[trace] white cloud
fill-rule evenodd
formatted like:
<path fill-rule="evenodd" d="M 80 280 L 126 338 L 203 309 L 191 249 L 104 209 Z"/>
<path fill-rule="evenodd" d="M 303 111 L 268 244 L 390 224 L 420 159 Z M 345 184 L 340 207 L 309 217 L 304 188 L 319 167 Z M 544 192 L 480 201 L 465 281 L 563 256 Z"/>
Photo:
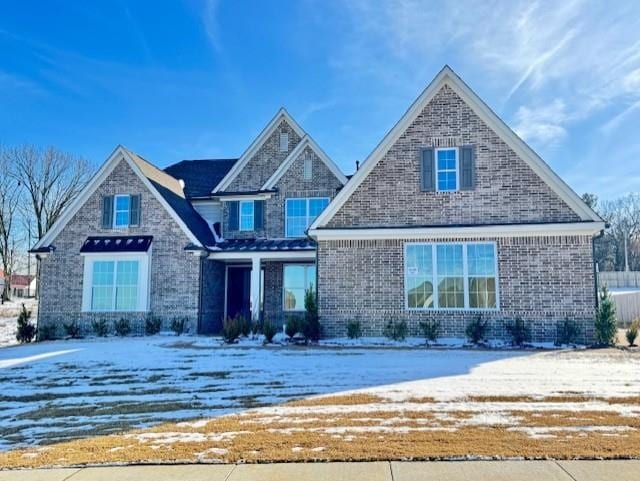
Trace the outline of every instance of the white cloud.
<path fill-rule="evenodd" d="M 517 134 L 526 141 L 543 145 L 556 144 L 566 136 L 567 132 L 563 125 L 569 118 L 566 110 L 566 106 L 563 100 L 559 99 L 555 99 L 552 103 L 533 108 L 522 106 L 519 108 L 515 116 L 516 123 L 514 129 Z"/>

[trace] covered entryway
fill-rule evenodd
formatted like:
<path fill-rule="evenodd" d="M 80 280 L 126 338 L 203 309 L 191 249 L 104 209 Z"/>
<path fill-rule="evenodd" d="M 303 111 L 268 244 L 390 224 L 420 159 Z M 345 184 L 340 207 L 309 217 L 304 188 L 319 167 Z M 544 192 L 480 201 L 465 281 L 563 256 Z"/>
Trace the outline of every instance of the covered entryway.
<path fill-rule="evenodd" d="M 248 320 L 251 316 L 251 266 L 234 266 L 227 266 L 226 291 L 226 315 L 229 317 L 241 316 Z"/>

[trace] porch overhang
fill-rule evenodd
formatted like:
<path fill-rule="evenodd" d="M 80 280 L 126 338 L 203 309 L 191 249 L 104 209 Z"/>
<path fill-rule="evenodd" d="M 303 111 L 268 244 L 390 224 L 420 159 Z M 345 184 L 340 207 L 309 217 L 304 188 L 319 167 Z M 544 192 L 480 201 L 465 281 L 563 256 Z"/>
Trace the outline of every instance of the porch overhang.
<path fill-rule="evenodd" d="M 284 239 L 234 239 L 222 241 L 214 246 L 209 248 L 209 258 L 220 260 L 248 260 L 256 258 L 267 260 L 272 259 L 286 260 L 315 259 L 316 253 L 316 245 L 314 241 L 306 238 L 286 238 Z"/>
<path fill-rule="evenodd" d="M 313 250 L 297 251 L 271 251 L 249 252 L 230 251 L 216 252 L 210 252 L 208 258 L 213 260 L 228 261 L 249 261 L 253 259 L 258 259 L 267 261 L 272 260 L 278 260 L 285 261 L 290 260 L 294 261 L 305 260 L 316 260 L 316 252 L 315 248 Z"/>

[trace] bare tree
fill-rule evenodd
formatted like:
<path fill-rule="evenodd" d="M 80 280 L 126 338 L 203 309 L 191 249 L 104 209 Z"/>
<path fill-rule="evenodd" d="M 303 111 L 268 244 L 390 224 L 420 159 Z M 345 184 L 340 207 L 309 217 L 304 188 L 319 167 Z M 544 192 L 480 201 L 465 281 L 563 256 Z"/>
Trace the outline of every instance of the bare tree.
<path fill-rule="evenodd" d="M 596 243 L 596 258 L 602 270 L 624 270 L 627 264 L 631 270 L 640 270 L 640 193 L 632 193 L 615 200 L 605 201 L 598 204 L 598 213 L 606 220 L 609 225 L 604 237 Z"/>
<path fill-rule="evenodd" d="M 18 260 L 20 243 L 18 228 L 18 214 L 20 209 L 21 189 L 18 181 L 10 174 L 11 170 L 11 164 L 1 150 L 0 152 L 0 260 L 2 264 L 2 270 L 4 274 L 4 290 L 0 295 L 3 302 L 9 300 L 11 291 L 11 277 L 13 273 L 15 264 Z"/>
<path fill-rule="evenodd" d="M 34 224 L 34 239 L 40 239 L 59 217 L 64 208 L 79 194 L 86 184 L 90 176 L 91 170 L 86 160 L 50 147 L 43 150 L 31 145 L 26 145 L 8 149 L 5 154 L 13 168 L 14 176 L 25 188 Z"/>

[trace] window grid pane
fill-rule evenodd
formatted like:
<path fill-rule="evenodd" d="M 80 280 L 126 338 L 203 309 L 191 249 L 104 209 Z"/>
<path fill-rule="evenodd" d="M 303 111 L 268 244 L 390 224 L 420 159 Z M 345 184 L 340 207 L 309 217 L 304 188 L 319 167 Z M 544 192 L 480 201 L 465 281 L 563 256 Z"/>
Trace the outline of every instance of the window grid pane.
<path fill-rule="evenodd" d="M 96 261 L 93 265 L 92 294 L 91 309 L 98 311 L 107 311 L 112 309 L 113 293 L 114 261 Z"/>
<path fill-rule="evenodd" d="M 284 266 L 283 283 L 283 304 L 284 310 L 304 310 L 304 299 L 306 290 L 313 287 L 315 280 L 315 274 L 316 270 L 315 265 L 297 265 L 289 264 Z"/>
<path fill-rule="evenodd" d="M 457 191 L 457 164 L 456 159 L 457 153 L 456 149 L 437 150 L 437 173 L 438 191 Z"/>
<path fill-rule="evenodd" d="M 329 198 L 297 198 L 295 199 L 286 199 L 286 237 L 301 237 L 305 235 L 305 231 L 329 203 Z"/>
<path fill-rule="evenodd" d="M 254 201 L 241 201 L 240 204 L 240 227 L 239 225 L 241 231 L 250 231 L 254 229 Z"/>
<path fill-rule="evenodd" d="M 115 197 L 114 201 L 115 205 L 114 212 L 114 227 L 126 227 L 129 225 L 130 207 L 130 196 L 126 195 L 120 195 Z"/>
<path fill-rule="evenodd" d="M 433 270 L 432 247 L 429 245 L 412 245 L 407 247 L 407 282 L 408 286 L 407 295 L 408 308 L 431 308 L 434 306 L 433 289 Z"/>

